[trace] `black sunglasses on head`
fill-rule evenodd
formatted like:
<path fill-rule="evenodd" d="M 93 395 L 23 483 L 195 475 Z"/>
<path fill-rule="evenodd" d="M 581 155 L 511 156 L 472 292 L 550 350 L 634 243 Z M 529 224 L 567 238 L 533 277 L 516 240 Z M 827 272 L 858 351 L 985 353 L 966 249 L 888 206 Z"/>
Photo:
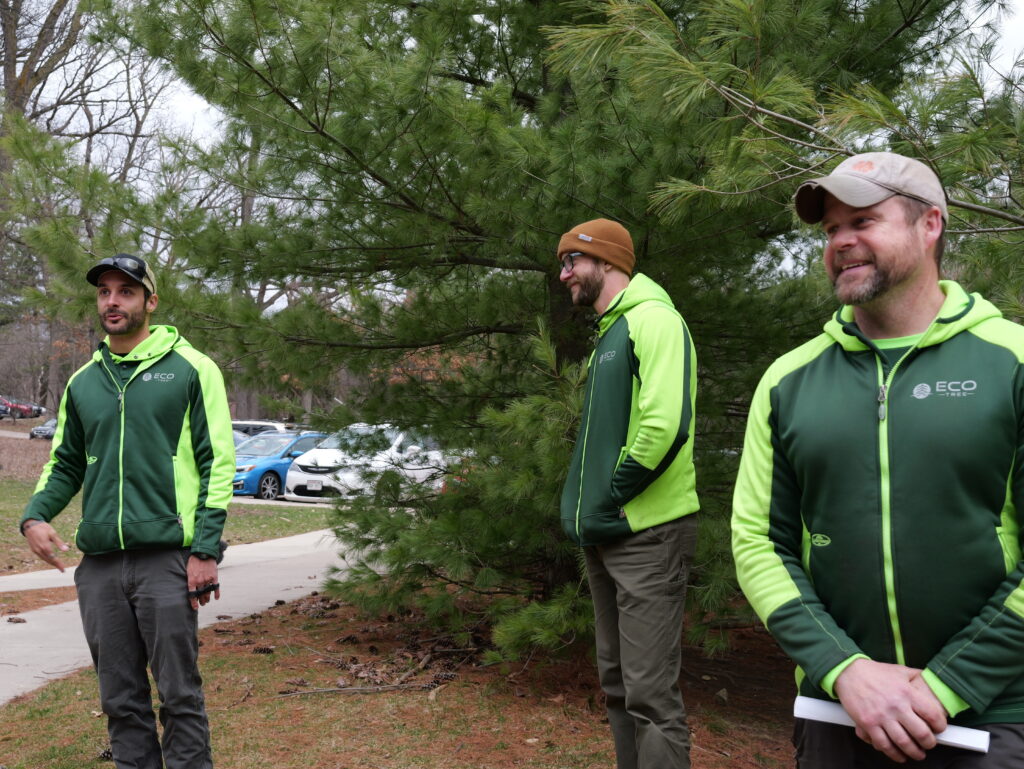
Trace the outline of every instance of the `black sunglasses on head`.
<path fill-rule="evenodd" d="M 110 269 L 116 269 L 123 272 L 147 288 L 147 266 L 145 261 L 139 257 L 128 254 L 119 254 L 112 257 L 106 257 L 101 260 L 90 269 L 86 276 L 87 281 L 93 285 L 97 285 L 99 277 L 106 271 Z"/>

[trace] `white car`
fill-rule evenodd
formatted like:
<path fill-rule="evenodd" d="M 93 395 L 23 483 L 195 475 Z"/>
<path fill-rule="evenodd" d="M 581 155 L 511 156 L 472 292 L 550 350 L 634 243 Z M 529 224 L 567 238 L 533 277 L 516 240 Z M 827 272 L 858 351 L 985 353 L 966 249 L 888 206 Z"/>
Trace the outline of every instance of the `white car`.
<path fill-rule="evenodd" d="M 440 488 L 445 466 L 443 454 L 433 440 L 387 425 L 372 425 L 357 423 L 329 436 L 316 447 L 295 459 L 286 476 L 284 498 L 290 501 L 318 501 L 324 498 L 355 495 L 371 487 L 376 476 L 387 470 L 395 470 L 411 481 L 430 483 Z"/>

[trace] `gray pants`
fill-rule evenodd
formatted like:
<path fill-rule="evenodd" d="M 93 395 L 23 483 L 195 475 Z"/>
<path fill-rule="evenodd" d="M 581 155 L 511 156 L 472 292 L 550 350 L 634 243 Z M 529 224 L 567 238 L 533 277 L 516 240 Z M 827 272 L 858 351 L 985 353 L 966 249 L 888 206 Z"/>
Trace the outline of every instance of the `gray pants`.
<path fill-rule="evenodd" d="M 167 769 L 212 769 L 209 732 L 198 666 L 197 612 L 187 603 L 186 550 L 132 551 L 85 557 L 74 573 L 84 629 L 98 677 L 102 710 L 107 716 L 111 747 L 117 769 L 163 769 L 165 760 Z M 162 750 L 158 736 L 146 664 L 153 672 L 160 700 L 159 717 L 163 729 Z"/>
<path fill-rule="evenodd" d="M 927 753 L 924 761 L 901 764 L 889 760 L 886 756 L 858 738 L 853 728 L 797 719 L 793 739 L 796 750 L 796 766 L 800 769 L 893 769 L 897 767 L 921 769 L 1024 769 L 1024 724 L 992 724 L 980 727 L 991 733 L 990 751 L 986 754 L 939 745 Z"/>
<path fill-rule="evenodd" d="M 679 684 L 682 628 L 687 577 L 696 546 L 697 528 L 696 514 L 639 532 L 611 544 L 584 548 L 595 613 L 598 670 L 616 750 L 618 769 L 688 769 L 690 741 Z"/>

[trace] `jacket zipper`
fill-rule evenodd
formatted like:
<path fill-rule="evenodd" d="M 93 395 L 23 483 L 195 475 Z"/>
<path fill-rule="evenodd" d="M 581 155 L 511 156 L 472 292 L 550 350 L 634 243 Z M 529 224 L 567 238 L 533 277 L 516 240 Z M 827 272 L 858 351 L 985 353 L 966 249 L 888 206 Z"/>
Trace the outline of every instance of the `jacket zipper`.
<path fill-rule="evenodd" d="M 597 353 L 596 346 L 588 365 L 588 387 L 589 391 L 586 397 L 587 401 L 586 428 L 582 437 L 583 447 L 580 462 L 580 482 L 577 494 L 577 505 L 575 517 L 575 527 L 577 539 L 582 543 L 580 519 L 580 511 L 582 504 L 583 482 L 585 471 L 589 430 L 591 423 L 591 415 L 594 399 L 594 392 L 596 388 L 596 372 L 592 370 L 591 365 Z"/>
<path fill-rule="evenodd" d="M 876 366 L 879 385 L 878 396 L 879 445 L 882 525 L 882 539 L 884 570 L 884 577 L 888 610 L 895 648 L 895 653 L 898 664 L 905 665 L 905 655 L 896 601 L 894 560 L 892 549 L 892 524 L 890 470 L 888 435 L 888 397 L 896 372 L 905 360 L 917 349 L 920 342 L 927 333 L 927 329 L 917 344 L 911 346 L 897 361 L 890 370 L 888 376 L 884 376 L 881 355 L 875 352 Z"/>
<path fill-rule="evenodd" d="M 118 402 L 119 422 L 118 473 L 118 504 L 117 523 L 119 544 L 121 549 L 125 549 L 123 533 L 123 479 L 124 475 L 123 464 L 124 416 L 124 396 L 127 383 L 122 387 L 115 376 L 110 370 L 105 361 L 101 357 L 101 364 L 118 393 L 117 398 Z"/>

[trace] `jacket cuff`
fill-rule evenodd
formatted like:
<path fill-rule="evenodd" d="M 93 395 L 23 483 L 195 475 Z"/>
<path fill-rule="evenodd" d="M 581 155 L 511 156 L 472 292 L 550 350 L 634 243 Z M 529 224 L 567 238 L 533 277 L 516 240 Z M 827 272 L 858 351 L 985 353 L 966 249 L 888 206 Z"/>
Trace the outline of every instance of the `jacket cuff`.
<path fill-rule="evenodd" d="M 927 667 L 922 674 L 922 678 L 942 704 L 951 718 L 959 713 L 967 709 L 971 706 Z"/>
<path fill-rule="evenodd" d="M 631 456 L 627 454 L 614 473 L 611 479 L 611 499 L 614 504 L 621 506 L 633 499 L 645 490 L 657 477 L 655 471 L 647 468 Z"/>
<path fill-rule="evenodd" d="M 838 677 L 850 664 L 859 659 L 870 659 L 867 655 L 861 654 L 855 654 L 845 660 L 836 666 L 825 675 L 820 684 L 820 688 L 833 699 L 838 699 L 834 692 L 834 685 Z"/>

